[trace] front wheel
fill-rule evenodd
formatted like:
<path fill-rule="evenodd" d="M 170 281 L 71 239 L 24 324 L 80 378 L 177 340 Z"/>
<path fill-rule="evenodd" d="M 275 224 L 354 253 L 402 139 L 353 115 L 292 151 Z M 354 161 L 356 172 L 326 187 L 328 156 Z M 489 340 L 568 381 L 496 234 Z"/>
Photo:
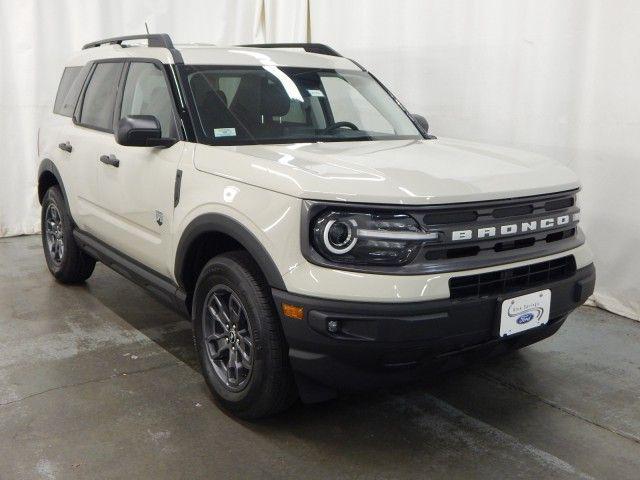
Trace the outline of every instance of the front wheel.
<path fill-rule="evenodd" d="M 82 251 L 75 241 L 70 213 L 66 209 L 64 199 L 58 186 L 52 186 L 46 192 L 42 202 L 41 227 L 42 242 L 47 266 L 55 278 L 64 283 L 76 283 L 84 281 L 91 276 L 96 263 L 94 259 Z"/>
<path fill-rule="evenodd" d="M 200 274 L 194 293 L 192 315 L 195 343 L 206 382 L 217 402 L 225 409 L 242 418 L 252 419 L 272 415 L 289 407 L 296 397 L 295 385 L 288 361 L 288 352 L 280 323 L 271 299 L 269 289 L 260 271 L 246 252 L 230 252 L 216 257 L 207 263 Z"/>

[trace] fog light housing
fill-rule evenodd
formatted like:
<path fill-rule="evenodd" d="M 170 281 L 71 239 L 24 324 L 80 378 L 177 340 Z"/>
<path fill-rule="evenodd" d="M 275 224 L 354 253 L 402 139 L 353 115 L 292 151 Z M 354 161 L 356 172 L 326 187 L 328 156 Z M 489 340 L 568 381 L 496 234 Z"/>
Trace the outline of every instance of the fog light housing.
<path fill-rule="evenodd" d="M 339 330 L 339 322 L 336 320 L 329 320 L 327 323 L 327 330 L 331 333 L 337 333 Z"/>

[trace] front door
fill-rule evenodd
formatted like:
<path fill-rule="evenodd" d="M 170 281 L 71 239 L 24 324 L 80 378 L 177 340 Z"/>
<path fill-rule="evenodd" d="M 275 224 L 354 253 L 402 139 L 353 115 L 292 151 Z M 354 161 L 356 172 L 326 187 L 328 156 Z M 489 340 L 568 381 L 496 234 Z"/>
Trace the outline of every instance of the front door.
<path fill-rule="evenodd" d="M 109 245 L 163 275 L 170 276 L 171 266 L 169 261 L 170 237 L 174 206 L 174 189 L 179 162 L 188 144 L 180 141 L 169 148 L 123 146 L 116 143 L 114 137 L 111 147 L 102 152 L 104 162 L 99 163 L 98 174 L 99 196 L 102 209 L 108 213 L 108 225 L 101 237 Z M 178 133 L 174 102 L 162 64 L 149 61 L 132 61 L 125 69 L 125 80 L 119 96 L 120 108 L 116 107 L 116 119 L 131 115 L 154 115 L 161 124 L 163 137 L 178 138 Z"/>

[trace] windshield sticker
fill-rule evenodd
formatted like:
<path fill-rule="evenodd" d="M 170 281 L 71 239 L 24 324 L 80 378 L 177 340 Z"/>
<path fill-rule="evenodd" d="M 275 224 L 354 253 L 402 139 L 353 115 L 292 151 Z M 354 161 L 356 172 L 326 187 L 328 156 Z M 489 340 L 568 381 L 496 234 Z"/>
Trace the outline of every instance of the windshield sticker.
<path fill-rule="evenodd" d="M 236 136 L 236 129 L 234 128 L 217 128 L 215 129 L 214 130 L 214 137 L 225 137 Z"/>
<path fill-rule="evenodd" d="M 310 95 L 314 97 L 324 97 L 324 93 L 320 90 L 314 89 L 309 89 L 307 90 Z"/>

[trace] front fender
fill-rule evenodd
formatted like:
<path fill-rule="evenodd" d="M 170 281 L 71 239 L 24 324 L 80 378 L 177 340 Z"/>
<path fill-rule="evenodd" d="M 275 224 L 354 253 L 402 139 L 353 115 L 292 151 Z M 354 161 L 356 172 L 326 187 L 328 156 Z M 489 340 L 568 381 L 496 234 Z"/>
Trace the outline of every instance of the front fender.
<path fill-rule="evenodd" d="M 178 243 L 175 260 L 175 275 L 179 286 L 184 287 L 182 275 L 186 255 L 192 243 L 203 233 L 222 233 L 234 239 L 248 251 L 261 269 L 270 287 L 286 290 L 283 279 L 273 259 L 256 236 L 238 221 L 226 215 L 219 213 L 206 213 L 200 215 L 191 221 L 184 230 Z"/>

